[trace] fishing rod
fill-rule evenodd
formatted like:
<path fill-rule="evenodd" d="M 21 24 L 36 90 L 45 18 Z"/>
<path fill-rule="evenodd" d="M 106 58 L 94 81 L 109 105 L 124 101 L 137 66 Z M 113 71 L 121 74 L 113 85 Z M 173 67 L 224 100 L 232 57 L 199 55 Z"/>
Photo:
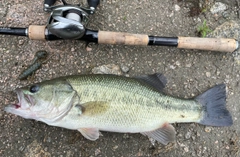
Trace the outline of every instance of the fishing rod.
<path fill-rule="evenodd" d="M 0 27 L 0 34 L 8 35 L 25 36 L 33 40 L 61 40 L 70 39 L 79 40 L 101 44 L 109 44 L 116 45 L 114 44 L 125 45 L 140 45 L 149 46 L 147 45 L 156 46 L 173 46 L 178 48 L 189 49 L 207 50 L 212 51 L 228 52 L 232 52 L 239 48 L 239 43 L 237 40 L 228 38 L 210 38 L 188 37 L 170 37 L 156 36 L 141 34 L 134 34 L 122 32 L 116 32 L 95 30 L 91 30 L 86 28 L 86 26 L 89 21 L 89 16 L 93 14 L 100 2 L 100 0 L 88 0 L 89 8 L 85 8 L 78 5 L 72 5 L 67 3 L 63 0 L 62 1 L 64 5 L 52 6 L 57 0 L 45 0 L 44 5 L 44 10 L 51 13 L 47 23 L 47 25 L 39 26 L 41 25 L 31 25 L 27 28 L 11 27 Z"/>

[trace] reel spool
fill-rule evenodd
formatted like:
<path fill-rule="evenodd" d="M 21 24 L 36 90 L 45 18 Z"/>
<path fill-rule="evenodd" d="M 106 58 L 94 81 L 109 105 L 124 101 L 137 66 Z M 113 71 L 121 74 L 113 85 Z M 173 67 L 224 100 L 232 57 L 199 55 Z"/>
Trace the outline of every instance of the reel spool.
<path fill-rule="evenodd" d="M 67 5 L 68 6 L 64 6 L 58 7 L 52 10 L 52 12 L 48 21 L 47 28 L 49 31 L 50 32 L 60 38 L 65 39 L 78 39 L 82 37 L 85 33 L 85 29 L 87 24 L 89 20 L 89 14 L 93 13 L 91 9 L 87 9 L 75 6 Z"/>

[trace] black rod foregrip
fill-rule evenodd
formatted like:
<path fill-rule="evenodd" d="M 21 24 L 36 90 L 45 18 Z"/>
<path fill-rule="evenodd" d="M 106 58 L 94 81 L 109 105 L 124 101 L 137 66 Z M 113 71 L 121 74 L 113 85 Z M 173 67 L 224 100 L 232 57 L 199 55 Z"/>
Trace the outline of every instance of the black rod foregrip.
<path fill-rule="evenodd" d="M 86 29 L 84 36 L 79 39 L 79 40 L 83 40 L 84 41 L 98 43 L 98 31 Z"/>
<path fill-rule="evenodd" d="M 9 35 L 23 36 L 27 36 L 27 28 L 23 28 L 13 27 L 0 27 L 0 34 Z"/>

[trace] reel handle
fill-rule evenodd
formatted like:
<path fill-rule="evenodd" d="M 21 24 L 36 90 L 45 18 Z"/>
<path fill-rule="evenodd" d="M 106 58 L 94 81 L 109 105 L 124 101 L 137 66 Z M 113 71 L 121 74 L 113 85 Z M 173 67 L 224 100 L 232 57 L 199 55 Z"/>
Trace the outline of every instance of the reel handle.
<path fill-rule="evenodd" d="M 49 7 L 53 5 L 54 3 L 55 5 L 56 0 L 44 0 L 44 5 L 45 7 Z"/>
<path fill-rule="evenodd" d="M 100 2 L 100 0 L 88 0 L 88 4 L 91 9 L 92 6 L 95 10 L 97 6 L 98 6 Z"/>

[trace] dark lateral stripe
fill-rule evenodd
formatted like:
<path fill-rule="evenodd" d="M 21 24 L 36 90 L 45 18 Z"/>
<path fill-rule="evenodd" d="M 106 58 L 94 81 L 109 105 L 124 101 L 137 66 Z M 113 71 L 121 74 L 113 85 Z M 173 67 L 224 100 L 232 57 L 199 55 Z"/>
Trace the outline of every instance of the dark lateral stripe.
<path fill-rule="evenodd" d="M 180 99 L 178 100 L 183 102 L 181 103 L 177 103 L 179 104 L 174 103 L 174 101 L 167 103 L 166 103 L 156 100 L 156 103 L 160 105 L 161 107 L 167 111 L 168 110 L 183 111 L 198 111 L 202 110 L 202 106 L 197 102 L 193 100 L 182 100 Z"/>
<path fill-rule="evenodd" d="M 163 108 L 167 110 L 172 110 L 173 109 L 177 111 L 197 111 L 201 110 L 201 106 L 200 105 L 198 106 L 194 106 L 190 107 L 186 105 L 183 104 L 182 106 L 174 106 L 161 104 L 162 108 Z"/>
<path fill-rule="evenodd" d="M 149 36 L 149 41 L 148 45 L 164 46 L 178 46 L 178 37 L 165 37 L 153 36 Z"/>

